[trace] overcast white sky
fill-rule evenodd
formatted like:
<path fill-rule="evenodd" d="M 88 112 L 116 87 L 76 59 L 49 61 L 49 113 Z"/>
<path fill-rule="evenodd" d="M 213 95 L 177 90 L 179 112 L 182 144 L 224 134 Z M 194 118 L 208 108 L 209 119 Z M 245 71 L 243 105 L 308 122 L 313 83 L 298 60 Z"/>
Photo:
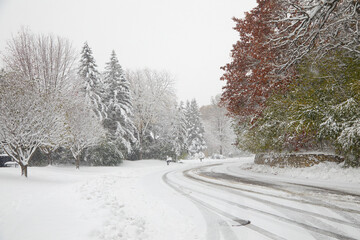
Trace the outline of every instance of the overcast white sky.
<path fill-rule="evenodd" d="M 0 51 L 4 51 L 6 41 L 23 26 L 27 26 L 35 33 L 52 33 L 70 39 L 75 47 L 80 51 L 84 41 L 88 42 L 93 51 L 96 62 L 101 72 L 108 59 L 112 49 L 116 50 L 121 66 L 126 69 L 149 68 L 168 71 L 175 77 L 178 100 L 183 100 L 196 98 L 200 105 L 209 104 L 212 96 L 219 94 L 224 83 L 219 80 L 222 74 L 221 67 L 230 61 L 230 50 L 238 38 L 237 33 L 233 30 L 234 24 L 232 17 L 244 17 L 244 11 L 248 11 L 256 5 L 256 0 L 100 0 L 0 0 Z"/>

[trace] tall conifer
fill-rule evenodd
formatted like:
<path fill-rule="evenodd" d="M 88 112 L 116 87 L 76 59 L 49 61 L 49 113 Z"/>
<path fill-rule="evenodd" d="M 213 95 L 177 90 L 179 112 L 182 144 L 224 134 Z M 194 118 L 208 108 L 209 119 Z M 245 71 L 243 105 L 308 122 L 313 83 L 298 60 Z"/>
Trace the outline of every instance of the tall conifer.
<path fill-rule="evenodd" d="M 204 128 L 202 123 L 200 119 L 200 114 L 199 109 L 197 103 L 195 99 L 194 98 L 191 102 L 187 102 L 186 107 L 186 113 L 185 115 L 187 123 L 187 145 L 189 154 L 193 156 L 205 150 L 206 148 L 206 144 L 204 140 Z"/>
<path fill-rule="evenodd" d="M 125 77 L 121 66 L 117 58 L 115 51 L 112 51 L 110 61 L 106 64 L 104 76 L 104 81 L 106 88 L 104 100 L 107 107 L 106 115 L 108 115 L 104 121 L 104 127 L 108 130 L 108 134 L 111 140 L 121 144 L 129 153 L 131 149 L 131 142 L 135 141 L 134 132 L 134 126 L 132 117 L 133 113 L 133 109 L 131 100 L 130 87 L 129 83 Z"/>
<path fill-rule="evenodd" d="M 93 57 L 91 48 L 88 45 L 85 41 L 81 54 L 80 64 L 78 74 L 83 81 L 86 97 L 91 104 L 95 113 L 99 118 L 101 122 L 106 115 L 106 110 L 105 106 L 102 101 L 102 96 L 104 92 L 104 87 L 100 79 L 100 75 L 97 69 L 96 70 L 97 66 Z"/>

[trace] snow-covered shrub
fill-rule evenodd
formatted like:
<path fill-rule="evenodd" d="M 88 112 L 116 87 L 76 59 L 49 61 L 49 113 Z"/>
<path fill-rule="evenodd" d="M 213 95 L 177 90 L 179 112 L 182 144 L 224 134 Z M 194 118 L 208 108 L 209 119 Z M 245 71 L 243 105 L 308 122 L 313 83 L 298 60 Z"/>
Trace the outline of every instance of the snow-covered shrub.
<path fill-rule="evenodd" d="M 97 166 L 114 166 L 118 165 L 122 163 L 123 157 L 115 145 L 106 142 L 92 147 L 87 148 L 85 152 L 83 157 L 83 161 L 88 165 Z"/>

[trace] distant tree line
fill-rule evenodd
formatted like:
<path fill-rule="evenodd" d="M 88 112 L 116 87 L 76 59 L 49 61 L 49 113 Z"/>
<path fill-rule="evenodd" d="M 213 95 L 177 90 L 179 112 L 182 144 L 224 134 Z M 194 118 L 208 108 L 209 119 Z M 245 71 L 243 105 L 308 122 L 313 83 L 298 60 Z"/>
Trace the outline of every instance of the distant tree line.
<path fill-rule="evenodd" d="M 21 167 L 22 175 L 27 176 L 28 165 L 67 164 L 72 162 L 78 169 L 80 164 L 113 166 L 121 163 L 123 159 L 146 159 L 150 158 L 163 159 L 170 156 L 176 159 L 194 156 L 205 149 L 204 130 L 200 117 L 199 108 L 195 100 L 185 103 L 177 103 L 174 87 L 174 81 L 169 73 L 146 69 L 131 71 L 124 71 L 117 58 L 115 51 L 112 52 L 103 72 L 99 72 L 91 49 L 86 42 L 83 47 L 79 59 L 75 49 L 67 39 L 51 35 L 37 35 L 26 29 L 21 29 L 18 34 L 7 42 L 7 46 L 2 56 L 4 65 L 0 75 L 0 148 L 13 158 Z"/>
<path fill-rule="evenodd" d="M 239 150 L 235 145 L 236 136 L 234 130 L 234 121 L 229 115 L 228 117 L 228 112 L 225 107 L 219 106 L 220 98 L 220 94 L 211 99 L 211 104 L 209 105 L 203 106 L 200 108 L 201 118 L 204 124 L 205 133 L 204 134 L 207 147 L 205 151 L 207 155 L 213 158 L 218 158 L 233 157 L 248 154 Z"/>

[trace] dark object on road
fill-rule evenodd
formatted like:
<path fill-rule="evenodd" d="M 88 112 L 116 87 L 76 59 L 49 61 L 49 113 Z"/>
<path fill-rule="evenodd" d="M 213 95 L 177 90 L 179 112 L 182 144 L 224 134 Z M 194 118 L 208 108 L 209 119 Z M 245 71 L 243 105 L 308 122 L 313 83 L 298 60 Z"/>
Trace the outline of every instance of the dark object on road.
<path fill-rule="evenodd" d="M 240 226 L 244 226 L 252 223 L 251 222 L 250 220 L 234 220 L 240 224 L 236 225 L 231 225 L 234 227 Z"/>
<path fill-rule="evenodd" d="M 5 163 L 11 161 L 11 157 L 6 154 L 0 154 L 0 167 L 5 167 Z"/>

